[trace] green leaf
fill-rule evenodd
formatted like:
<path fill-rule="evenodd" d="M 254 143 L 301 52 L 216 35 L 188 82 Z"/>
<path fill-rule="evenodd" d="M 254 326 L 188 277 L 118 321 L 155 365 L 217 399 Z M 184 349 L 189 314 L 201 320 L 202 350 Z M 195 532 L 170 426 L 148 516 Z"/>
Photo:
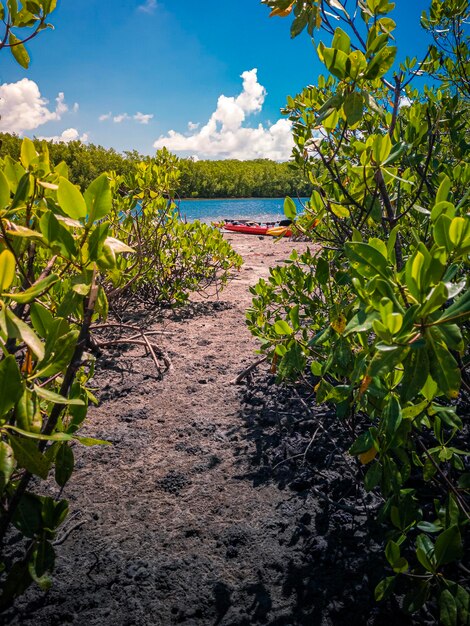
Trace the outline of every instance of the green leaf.
<path fill-rule="evenodd" d="M 42 529 L 42 510 L 40 498 L 30 493 L 26 493 L 21 497 L 13 518 L 13 524 L 27 537 L 32 538 L 38 535 Z"/>
<path fill-rule="evenodd" d="M 6 248 L 0 255 L 0 291 L 4 291 L 9 288 L 13 281 L 15 276 L 16 263 L 14 255 Z"/>
<path fill-rule="evenodd" d="M 367 62 L 365 57 L 363 53 L 359 50 L 355 50 L 348 55 L 348 61 L 346 66 L 349 77 L 356 80 L 362 76 L 367 67 Z M 362 104 L 364 105 L 364 98 L 361 93 Z"/>
<path fill-rule="evenodd" d="M 32 8 L 33 4 L 30 0 L 25 3 L 25 7 L 19 12 L 18 17 L 16 21 L 15 26 L 21 28 L 34 26 L 37 22 L 37 18 L 28 8 L 28 4 Z"/>
<path fill-rule="evenodd" d="M 300 327 L 299 311 L 300 309 L 299 305 L 297 304 L 290 309 L 289 314 L 289 319 L 291 320 L 293 328 L 296 330 Z"/>
<path fill-rule="evenodd" d="M 349 55 L 351 48 L 351 41 L 349 35 L 345 31 L 338 27 L 335 30 L 333 39 L 332 40 L 332 48 L 339 50 Z"/>
<path fill-rule="evenodd" d="M 54 322 L 54 319 L 52 315 L 45 307 L 38 303 L 32 303 L 30 309 L 30 315 L 33 326 L 39 336 L 45 339 L 51 329 Z"/>
<path fill-rule="evenodd" d="M 103 250 L 103 247 L 108 234 L 109 226 L 108 222 L 96 225 L 91 234 L 88 241 L 88 258 L 92 261 L 96 261 L 100 256 Z"/>
<path fill-rule="evenodd" d="M 77 252 L 73 236 L 69 230 L 62 225 L 52 211 L 45 211 L 42 216 L 39 223 L 40 229 L 46 241 L 50 244 L 54 251 L 59 253 L 69 259 L 76 256 Z"/>
<path fill-rule="evenodd" d="M 457 324 L 443 324 L 438 326 L 440 333 L 442 336 L 445 343 L 449 349 L 458 352 L 462 354 L 465 352 L 465 345 L 461 329 Z"/>
<path fill-rule="evenodd" d="M 291 25 L 290 33 L 292 39 L 299 35 L 308 23 L 308 15 L 306 11 L 302 11 L 293 21 Z"/>
<path fill-rule="evenodd" d="M 424 318 L 431 314 L 443 306 L 448 299 L 448 290 L 446 286 L 442 281 L 431 290 L 427 296 L 427 298 L 421 308 L 417 311 L 417 316 Z"/>
<path fill-rule="evenodd" d="M 430 572 L 434 572 L 435 568 L 434 545 L 427 535 L 419 534 L 416 540 L 416 554 L 418 559 L 421 564 L 426 570 Z"/>
<path fill-rule="evenodd" d="M 284 213 L 287 218 L 293 220 L 296 218 L 297 210 L 295 203 L 290 197 L 286 197 L 284 201 Z"/>
<path fill-rule="evenodd" d="M 10 204 L 10 187 L 7 179 L 4 173 L 0 170 L 0 210 L 4 209 L 6 206 Z"/>
<path fill-rule="evenodd" d="M 63 443 L 60 447 L 56 456 L 55 467 L 55 480 L 60 487 L 64 487 L 72 475 L 74 467 L 74 456 L 73 451 L 67 443 Z"/>
<path fill-rule="evenodd" d="M 26 171 L 30 166 L 33 161 L 37 159 L 38 155 L 35 147 L 33 142 L 29 138 L 25 137 L 22 142 L 21 149 L 21 162 Z"/>
<path fill-rule="evenodd" d="M 390 438 L 394 435 L 398 428 L 402 420 L 402 413 L 400 404 L 398 400 L 395 395 L 391 395 L 386 403 L 382 413 L 382 419 L 385 430 L 387 434 Z"/>
<path fill-rule="evenodd" d="M 420 392 L 424 396 L 429 403 L 438 395 L 438 388 L 437 384 L 429 374 L 424 385 Z"/>
<path fill-rule="evenodd" d="M 4 489 L 10 478 L 15 468 L 15 461 L 13 449 L 4 441 L 0 441 L 0 495 L 2 494 Z"/>
<path fill-rule="evenodd" d="M 470 244 L 469 240 L 470 236 L 470 219 L 461 217 L 456 217 L 452 219 L 450 224 L 448 233 L 449 239 L 452 243 L 454 248 L 459 249 L 463 246 L 467 248 Z"/>
<path fill-rule="evenodd" d="M 364 478 L 364 484 L 366 491 L 370 491 L 380 484 L 382 476 L 382 468 L 379 462 L 373 462 L 370 466 Z"/>
<path fill-rule="evenodd" d="M 61 371 L 65 371 L 72 357 L 78 337 L 78 330 L 74 330 L 63 334 L 59 334 L 58 338 L 54 332 L 47 340 L 46 346 L 48 351 L 44 361 L 39 364 L 39 369 L 35 373 L 37 377 L 47 377 L 52 376 Z"/>
<path fill-rule="evenodd" d="M 59 276 L 56 274 L 52 274 L 39 281 L 25 291 L 14 293 L 5 293 L 4 296 L 23 304 L 31 302 L 37 298 L 54 284 L 60 280 Z"/>
<path fill-rule="evenodd" d="M 374 594 L 375 596 L 375 601 L 379 602 L 388 598 L 392 594 L 395 584 L 396 576 L 392 576 L 384 579 L 376 586 Z"/>
<path fill-rule="evenodd" d="M 88 211 L 88 223 L 90 224 L 97 220 L 101 219 L 108 214 L 112 207 L 112 195 L 107 174 L 103 173 L 89 185 L 84 195 L 84 197 Z"/>
<path fill-rule="evenodd" d="M 98 445 L 112 445 L 110 441 L 103 440 L 87 437 L 78 436 L 74 436 L 73 438 L 78 441 L 83 445 L 84 445 L 88 447 Z"/>
<path fill-rule="evenodd" d="M 25 174 L 25 170 L 24 169 L 19 162 L 15 161 L 8 155 L 4 158 L 4 173 L 6 177 L 12 193 L 16 194 L 21 180 L 22 180 Z"/>
<path fill-rule="evenodd" d="M 405 402 L 413 400 L 419 393 L 425 384 L 429 373 L 429 360 L 427 348 L 411 349 L 403 364 L 404 368 L 404 374 L 401 382 L 400 393 L 401 399 Z M 408 417 L 409 420 L 416 416 Z"/>
<path fill-rule="evenodd" d="M 429 400 L 424 400 L 416 405 L 414 405 L 407 407 L 402 410 L 402 419 L 408 419 L 412 420 L 419 415 L 423 413 L 429 405 Z"/>
<path fill-rule="evenodd" d="M 439 598 L 440 620 L 443 626 L 458 626 L 457 617 L 457 606 L 454 597 L 449 590 L 445 589 L 441 593 Z"/>
<path fill-rule="evenodd" d="M 18 0 L 7 0 L 8 11 L 9 15 L 9 19 L 12 24 L 15 24 L 18 12 Z"/>
<path fill-rule="evenodd" d="M 384 278 L 389 278 L 390 275 L 387 264 L 387 260 L 377 249 L 370 245 L 362 242 L 347 242 L 344 247 L 346 254 L 351 261 L 352 266 L 356 272 L 365 277 L 372 278 L 378 274 Z"/>
<path fill-rule="evenodd" d="M 9 355 L 0 362 L 0 423 L 7 412 L 15 406 L 23 392 L 23 383 L 19 368 L 14 356 Z"/>
<path fill-rule="evenodd" d="M 407 347 L 395 346 L 390 346 L 382 344 L 377 344 L 377 351 L 369 365 L 368 375 L 372 377 L 379 376 L 383 376 L 391 372 L 405 357 L 409 350 Z"/>
<path fill-rule="evenodd" d="M 348 55 L 344 52 L 338 49 L 325 47 L 322 51 L 321 57 L 328 70 L 335 76 L 340 79 L 343 79 L 346 75 L 346 66 L 348 62 Z"/>
<path fill-rule="evenodd" d="M 436 204 L 442 201 L 447 201 L 451 187 L 451 182 L 448 176 L 445 175 L 439 187 L 438 191 L 436 195 L 435 204 Z"/>
<path fill-rule="evenodd" d="M 274 329 L 277 334 L 280 335 L 290 335 L 294 332 L 290 325 L 284 320 L 278 320 L 274 325 Z"/>
<path fill-rule="evenodd" d="M 71 441 L 72 437 L 70 434 L 62 432 L 56 432 L 50 435 L 44 435 L 40 433 L 34 432 L 26 431 L 18 427 L 10 425 L 4 425 L 3 427 L 5 430 L 12 431 L 21 435 L 28 439 L 40 441 L 51 441 L 56 442 Z"/>
<path fill-rule="evenodd" d="M 470 490 L 470 473 L 467 472 L 461 476 L 459 480 L 458 485 L 460 489 L 469 490 Z"/>
<path fill-rule="evenodd" d="M 372 155 L 373 159 L 376 164 L 381 164 L 387 159 L 390 154 L 392 147 L 390 136 L 388 134 L 384 135 L 377 135 L 373 136 L 372 147 Z"/>
<path fill-rule="evenodd" d="M 68 514 L 68 509 L 69 509 L 67 500 L 56 500 L 50 497 L 43 497 L 43 506 L 42 515 L 44 526 L 51 531 L 55 531 L 64 521 Z"/>
<path fill-rule="evenodd" d="M 322 285 L 327 285 L 330 274 L 329 269 L 329 265 L 328 261 L 324 258 L 320 257 L 317 262 L 315 273 L 315 277 L 318 282 Z"/>
<path fill-rule="evenodd" d="M 401 554 L 399 545 L 392 540 L 388 540 L 385 550 L 385 555 L 390 565 L 393 567 L 394 563 L 400 559 Z"/>
<path fill-rule="evenodd" d="M 434 533 L 441 532 L 442 530 L 442 526 L 429 522 L 423 521 L 417 524 L 417 528 L 423 531 L 424 532 L 430 533 Z"/>
<path fill-rule="evenodd" d="M 368 331 L 372 329 L 373 322 L 380 318 L 378 312 L 367 313 L 361 308 L 350 320 L 345 329 L 343 336 L 346 336 L 351 333 L 355 332 L 359 333 Z"/>
<path fill-rule="evenodd" d="M 438 324 L 451 321 L 462 320 L 470 316 L 470 288 L 469 290 L 444 311 L 444 312 L 435 323 Z"/>
<path fill-rule="evenodd" d="M 313 375 L 319 377 L 317 376 L 322 376 L 323 372 L 323 370 L 322 366 L 319 362 L 315 361 L 312 361 L 310 368 Z"/>
<path fill-rule="evenodd" d="M 431 214 L 431 221 L 435 223 L 435 228 L 437 225 L 437 223 L 440 217 L 445 217 L 450 222 L 455 215 L 456 210 L 454 205 L 447 201 L 442 201 L 437 202 L 432 209 Z"/>
<path fill-rule="evenodd" d="M 25 47 L 17 37 L 12 33 L 10 33 L 9 38 L 9 42 L 10 49 L 12 54 L 15 59 L 23 68 L 28 69 L 30 61 L 29 55 Z"/>
<path fill-rule="evenodd" d="M 361 94 L 357 92 L 353 92 L 346 96 L 343 107 L 347 122 L 349 126 L 353 126 L 361 120 L 363 115 L 364 100 Z"/>
<path fill-rule="evenodd" d="M 470 595 L 467 590 L 460 585 L 457 584 L 453 591 L 458 613 L 458 617 L 460 620 L 460 624 L 466 624 L 470 623 Z"/>
<path fill-rule="evenodd" d="M 335 111 L 340 109 L 344 101 L 344 97 L 339 94 L 335 94 L 327 100 L 319 109 L 317 113 L 316 123 L 319 124 L 330 115 L 332 111 Z M 321 202 L 321 197 L 317 194 L 320 202 Z M 318 192 L 313 192 L 312 195 L 313 198 L 313 195 Z M 318 205 L 316 208 L 318 209 Z"/>
<path fill-rule="evenodd" d="M 449 398 L 454 398 L 458 397 L 461 381 L 461 374 L 460 369 L 456 361 L 445 345 L 437 328 L 432 328 L 427 330 L 425 335 L 429 351 L 430 363 L 430 373 L 442 392 L 446 394 Z"/>
<path fill-rule="evenodd" d="M 427 600 L 429 596 L 430 590 L 430 584 L 427 582 L 419 583 L 408 592 L 405 597 L 403 602 L 403 606 L 406 611 L 410 613 L 413 613 L 421 609 Z"/>
<path fill-rule="evenodd" d="M 15 412 L 16 418 L 16 426 L 27 432 L 40 433 L 43 422 L 39 404 L 37 399 L 29 389 L 25 389 L 24 393 L 17 403 Z"/>
<path fill-rule="evenodd" d="M 57 192 L 57 196 L 59 205 L 66 215 L 67 215 L 73 219 L 82 219 L 86 217 L 87 213 L 87 206 L 85 200 L 77 186 L 74 185 L 65 178 L 61 176 L 59 179 L 59 187 Z"/>
<path fill-rule="evenodd" d="M 55 561 L 55 554 L 51 543 L 45 538 L 45 537 L 44 536 L 33 554 L 33 558 L 29 563 L 28 567 L 29 573 L 34 582 L 39 586 L 42 591 L 46 591 L 50 589 L 52 585 L 52 577 L 48 574 L 53 568 Z"/>
<path fill-rule="evenodd" d="M 365 74 L 365 78 L 370 79 L 376 79 L 386 74 L 392 66 L 395 60 L 397 48 L 393 46 L 388 46 L 381 49 L 373 58 L 369 63 Z"/>
<path fill-rule="evenodd" d="M 393 164 L 409 147 L 407 143 L 403 142 L 398 142 L 393 146 L 389 155 L 383 162 L 383 165 L 386 166 Z M 415 207 L 418 211 L 419 211 L 419 207 Z M 430 213 L 425 210 L 428 215 Z"/>
<path fill-rule="evenodd" d="M 462 557 L 463 551 L 461 537 L 459 528 L 457 525 L 453 525 L 442 533 L 439 536 L 436 541 L 435 548 L 435 554 L 438 567 L 459 559 Z"/>
<path fill-rule="evenodd" d="M 0 610 L 4 611 L 7 607 L 11 606 L 11 599 L 20 596 L 28 588 L 32 581 L 28 570 L 28 566 L 23 559 L 15 562 L 8 573 L 6 580 L 2 581 L 2 592 L 0 598 Z"/>
<path fill-rule="evenodd" d="M 50 467 L 49 463 L 42 453 L 37 449 L 37 443 L 30 438 L 17 437 L 11 433 L 8 433 L 9 440 L 17 462 L 19 466 L 24 468 L 33 475 L 36 475 L 45 480 L 47 478 Z M 10 427 L 11 430 L 19 430 L 15 428 Z"/>
<path fill-rule="evenodd" d="M 305 369 L 306 360 L 302 352 L 301 346 L 297 342 L 289 342 L 289 345 L 278 366 L 278 376 L 282 379 L 286 379 L 296 377 Z"/>
<path fill-rule="evenodd" d="M 26 344 L 37 357 L 39 361 L 44 358 L 44 346 L 33 330 L 24 322 L 16 316 L 11 310 L 7 309 L 5 313 L 7 322 L 8 331 L 8 335 L 12 337 L 19 338 Z"/>
<path fill-rule="evenodd" d="M 371 449 L 374 445 L 374 436 L 371 430 L 367 430 L 358 437 L 349 450 L 349 452 L 352 456 L 356 456 L 365 452 Z"/>
<path fill-rule="evenodd" d="M 48 14 L 52 13 L 55 9 L 57 4 L 57 0 L 41 0 L 44 10 L 45 13 Z"/>
<path fill-rule="evenodd" d="M 77 405 L 81 406 L 85 404 L 84 401 L 78 398 L 66 398 L 57 393 L 52 391 L 45 388 L 38 387 L 37 385 L 34 385 L 34 390 L 38 396 L 47 401 L 55 404 L 68 405 Z"/>

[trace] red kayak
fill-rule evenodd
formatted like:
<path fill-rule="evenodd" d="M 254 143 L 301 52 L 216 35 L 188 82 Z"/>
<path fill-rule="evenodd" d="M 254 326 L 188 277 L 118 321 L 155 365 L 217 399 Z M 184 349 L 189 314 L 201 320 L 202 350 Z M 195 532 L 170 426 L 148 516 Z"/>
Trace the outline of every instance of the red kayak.
<path fill-rule="evenodd" d="M 272 236 L 276 237 L 285 236 L 291 236 L 292 232 L 289 228 L 275 224 L 267 224 L 263 225 L 254 223 L 230 222 L 226 222 L 220 225 L 226 230 L 232 232 L 236 232 L 244 234 L 250 234 L 262 236 Z"/>

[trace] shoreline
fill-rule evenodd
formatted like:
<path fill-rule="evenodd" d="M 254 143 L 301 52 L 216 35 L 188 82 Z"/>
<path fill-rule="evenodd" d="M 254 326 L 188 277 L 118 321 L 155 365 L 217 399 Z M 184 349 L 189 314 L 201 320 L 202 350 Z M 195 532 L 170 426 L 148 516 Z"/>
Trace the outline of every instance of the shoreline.
<path fill-rule="evenodd" d="M 287 196 L 266 196 L 262 197 L 254 196 L 244 196 L 242 197 L 227 197 L 205 198 L 201 197 L 191 198 L 180 198 L 177 202 L 204 201 L 216 201 L 251 200 L 284 200 Z M 305 197 L 299 198 L 295 197 L 295 200 L 306 201 L 310 198 Z"/>

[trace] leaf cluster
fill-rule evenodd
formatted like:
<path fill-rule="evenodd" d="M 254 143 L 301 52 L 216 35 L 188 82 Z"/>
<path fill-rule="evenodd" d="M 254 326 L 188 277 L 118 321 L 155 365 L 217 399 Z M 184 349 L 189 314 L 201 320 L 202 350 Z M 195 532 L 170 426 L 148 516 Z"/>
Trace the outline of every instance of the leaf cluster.
<path fill-rule="evenodd" d="M 4 542 L 14 526 L 25 543 L 21 557 L 5 554 L 0 576 L 0 611 L 6 607 L 33 582 L 48 590 L 55 561 L 54 539 L 69 510 L 66 499 L 39 496 L 36 481 L 53 479 L 61 490 L 73 475 L 76 446 L 107 443 L 79 435 L 90 402 L 97 402 L 88 385 L 94 371 L 93 342 L 91 333 L 97 320 L 106 320 L 110 303 L 117 309 L 136 308 L 136 301 L 151 306 L 186 301 L 189 292 L 211 286 L 222 287 L 230 269 L 242 263 L 217 230 L 202 224 L 185 224 L 178 218 L 172 196 L 179 177 L 178 160 L 164 150 L 150 162 L 138 164 L 126 178 L 113 173 L 99 175 L 83 192 L 69 180 L 65 162 L 52 166 L 46 142 L 38 149 L 30 139 L 22 140 L 19 162 L 6 155 L 0 167 L 0 543 Z"/>
<path fill-rule="evenodd" d="M 307 370 L 315 379 L 316 402 L 334 405 L 338 418 L 338 428 L 353 434 L 349 451 L 367 490 L 373 490 L 384 499 L 379 519 L 389 527 L 384 538 L 385 556 L 392 573 L 376 588 L 376 600 L 383 600 L 407 583 L 403 609 L 414 613 L 427 603 L 446 626 L 468 623 L 470 599 L 458 564 L 463 557 L 465 536 L 470 520 L 468 454 L 463 437 L 464 424 L 459 411 L 469 390 L 469 264 L 470 240 L 468 142 L 468 105 L 455 87 L 462 82 L 455 65 L 457 56 L 444 67 L 452 79 L 418 89 L 411 88 L 415 75 L 425 73 L 432 51 L 420 62 L 411 58 L 396 66 L 395 22 L 389 15 L 394 6 L 384 0 L 351 3 L 334 2 L 288 3 L 300 12 L 317 8 L 321 17 L 317 24 L 326 35 L 316 50 L 328 73 L 287 103 L 285 111 L 293 123 L 295 161 L 315 187 L 303 215 L 297 217 L 294 203 L 287 197 L 284 211 L 302 233 L 321 246 L 300 256 L 295 253 L 283 267 L 273 268 L 268 281 L 261 281 L 253 288 L 254 302 L 248 313 L 248 324 L 270 358 L 280 380 L 302 378 Z M 469 3 L 432 3 L 431 12 L 435 25 L 445 18 L 457 26 Z M 287 9 L 282 3 L 267 2 L 277 16 Z"/>

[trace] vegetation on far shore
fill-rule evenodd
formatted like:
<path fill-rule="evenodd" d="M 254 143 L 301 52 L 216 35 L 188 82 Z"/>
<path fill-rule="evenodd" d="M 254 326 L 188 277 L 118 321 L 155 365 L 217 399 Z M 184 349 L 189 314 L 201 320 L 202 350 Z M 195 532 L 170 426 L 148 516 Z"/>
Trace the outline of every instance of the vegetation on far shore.
<path fill-rule="evenodd" d="M 206 198 L 283 197 L 287 195 L 303 197 L 309 196 L 312 186 L 299 170 L 286 162 L 280 163 L 265 159 L 242 161 L 233 159 L 227 160 L 195 160 L 188 158 L 179 160 L 180 177 L 175 192 L 179 198 Z M 119 153 L 115 149 L 84 143 L 76 140 L 69 142 L 47 142 L 51 161 L 55 166 L 62 161 L 67 164 L 71 181 L 83 190 L 98 176 L 104 172 L 113 171 L 120 175 L 129 175 L 134 171 L 136 164 L 143 162 L 150 164 L 154 157 L 141 155 L 135 150 Z M 0 133 L 0 157 L 8 156 L 19 160 L 22 140 L 17 134 Z M 35 145 L 39 146 L 41 142 L 35 139 Z"/>

